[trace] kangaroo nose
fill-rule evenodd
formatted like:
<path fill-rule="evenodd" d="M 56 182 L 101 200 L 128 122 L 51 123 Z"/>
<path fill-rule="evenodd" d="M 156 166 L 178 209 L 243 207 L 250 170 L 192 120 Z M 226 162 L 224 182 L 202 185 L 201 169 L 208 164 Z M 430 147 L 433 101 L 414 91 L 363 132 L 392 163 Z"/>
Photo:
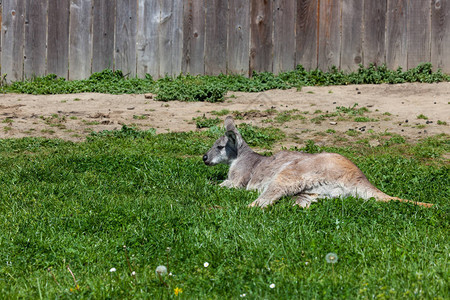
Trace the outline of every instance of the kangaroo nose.
<path fill-rule="evenodd" d="M 203 161 L 206 161 L 208 158 L 209 157 L 205 154 L 203 157 Z"/>

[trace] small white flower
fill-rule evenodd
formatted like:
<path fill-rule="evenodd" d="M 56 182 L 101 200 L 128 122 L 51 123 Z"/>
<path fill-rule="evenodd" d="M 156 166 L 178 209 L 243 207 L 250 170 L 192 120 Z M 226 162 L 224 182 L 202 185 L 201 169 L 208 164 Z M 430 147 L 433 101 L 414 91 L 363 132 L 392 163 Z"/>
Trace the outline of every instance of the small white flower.
<path fill-rule="evenodd" d="M 206 263 L 205 261 L 204 266 L 206 269 L 209 265 L 209 263 L 207 262 Z"/>
<path fill-rule="evenodd" d="M 170 271 L 169 276 L 173 276 L 172 271 L 171 273 Z"/>
<path fill-rule="evenodd" d="M 165 266 L 161 265 L 157 267 L 155 271 L 156 275 L 159 276 L 165 276 L 167 273 L 167 268 Z"/>
<path fill-rule="evenodd" d="M 273 283 L 271 284 L 270 285 L 271 290 L 272 289 L 275 288 L 275 284 Z"/>
<path fill-rule="evenodd" d="M 112 268 L 108 271 L 112 272 L 116 272 L 116 268 Z"/>
<path fill-rule="evenodd" d="M 246 296 L 245 292 L 244 294 L 241 294 L 240 296 L 241 298 L 246 297 Z"/>
<path fill-rule="evenodd" d="M 308 265 L 310 263 L 307 261 L 306 260 L 305 265 Z"/>
<path fill-rule="evenodd" d="M 137 275 L 136 274 L 136 272 L 134 271 L 130 274 L 133 276 Z"/>

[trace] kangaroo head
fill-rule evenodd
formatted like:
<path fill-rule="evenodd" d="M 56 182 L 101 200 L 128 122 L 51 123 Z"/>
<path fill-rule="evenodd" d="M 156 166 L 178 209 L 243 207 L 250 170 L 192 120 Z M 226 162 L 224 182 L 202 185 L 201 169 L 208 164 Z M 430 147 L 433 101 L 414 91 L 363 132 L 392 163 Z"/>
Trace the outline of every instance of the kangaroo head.
<path fill-rule="evenodd" d="M 213 146 L 210 149 L 203 157 L 203 160 L 206 165 L 216 165 L 221 163 L 230 164 L 236 159 L 238 155 L 239 149 L 245 142 L 243 141 L 242 137 L 235 126 L 233 118 L 229 116 L 225 121 L 225 127 L 226 131 L 224 135 L 217 139 Z"/>

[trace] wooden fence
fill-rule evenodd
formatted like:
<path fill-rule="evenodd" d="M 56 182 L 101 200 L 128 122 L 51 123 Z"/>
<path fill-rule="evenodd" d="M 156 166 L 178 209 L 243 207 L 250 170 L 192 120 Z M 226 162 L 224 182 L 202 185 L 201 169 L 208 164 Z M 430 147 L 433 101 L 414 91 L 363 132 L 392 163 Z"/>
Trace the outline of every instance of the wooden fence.
<path fill-rule="evenodd" d="M 180 73 L 201 74 L 235 73 L 248 75 L 255 71 L 270 71 L 276 73 L 293 69 L 298 63 L 309 69 L 319 68 L 325 70 L 334 65 L 346 71 L 358 69 L 358 64 L 385 64 L 390 68 L 411 68 L 422 62 L 429 62 L 450 74 L 450 0 L 167 0 L 0 0 L 1 22 L 1 75 L 7 75 L 7 80 L 17 80 L 53 73 L 69 79 L 87 78 L 92 73 L 106 68 L 120 69 L 127 75 L 143 77 L 147 72 L 155 78 L 166 75 L 176 75 Z"/>

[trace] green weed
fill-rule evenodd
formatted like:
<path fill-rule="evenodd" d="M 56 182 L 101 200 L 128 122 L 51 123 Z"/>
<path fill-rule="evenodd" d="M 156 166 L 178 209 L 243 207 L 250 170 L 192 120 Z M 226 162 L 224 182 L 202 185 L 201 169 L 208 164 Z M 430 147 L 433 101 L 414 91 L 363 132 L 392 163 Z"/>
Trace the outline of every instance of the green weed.
<path fill-rule="evenodd" d="M 248 144 L 249 145 L 255 147 L 259 147 L 269 149 L 273 146 L 274 143 L 279 141 L 283 139 L 285 135 L 280 129 L 272 127 L 260 128 L 246 123 L 238 124 L 238 129 Z"/>
<path fill-rule="evenodd" d="M 306 119 L 305 117 L 299 114 L 298 115 L 298 111 L 290 110 L 291 111 L 286 111 L 278 113 L 274 118 L 277 123 L 283 123 L 295 120 L 302 120 Z"/>
<path fill-rule="evenodd" d="M 417 119 L 421 119 L 428 120 L 428 117 L 422 114 L 421 114 L 417 116 Z"/>
<path fill-rule="evenodd" d="M 336 107 L 336 111 L 339 113 L 346 114 L 352 116 L 360 116 L 369 111 L 366 107 L 357 108 L 358 104 L 359 103 L 355 103 L 352 107 L 346 107 L 340 106 Z"/>
<path fill-rule="evenodd" d="M 379 120 L 377 119 L 372 118 L 361 116 L 363 117 L 355 117 L 354 120 L 356 122 L 376 122 Z"/>
<path fill-rule="evenodd" d="M 155 93 L 157 100 L 166 101 L 176 100 L 187 101 L 204 101 L 215 102 L 224 101 L 224 95 L 229 91 L 259 92 L 271 89 L 286 89 L 294 87 L 309 86 L 392 83 L 413 82 L 425 82 L 430 83 L 450 80 L 450 76 L 443 73 L 439 70 L 433 73 L 431 64 L 425 63 L 404 72 L 402 69 L 390 70 L 383 66 L 378 66 L 371 65 L 365 68 L 361 65 L 358 71 L 346 74 L 334 67 L 327 72 L 316 70 L 307 71 L 300 65 L 294 70 L 275 75 L 267 72 L 253 73 L 251 78 L 238 75 L 203 76 L 181 75 L 174 77 L 165 77 L 154 81 L 148 73 L 144 78 L 129 78 L 120 71 L 105 70 L 91 75 L 88 79 L 68 81 L 53 74 L 0 86 L 0 93 L 10 92 L 34 94 L 58 94 L 94 92 L 117 94 L 130 93 Z M 77 97 L 74 101 L 80 101 Z M 233 98 L 232 94 L 229 98 Z"/>
<path fill-rule="evenodd" d="M 221 116 L 229 115 L 230 114 L 230 110 L 227 109 L 223 109 L 219 111 L 212 111 L 211 113 L 212 115 Z"/>
<path fill-rule="evenodd" d="M 208 118 L 204 116 L 200 116 L 202 117 L 197 117 L 192 119 L 195 121 L 197 129 L 198 128 L 207 128 L 218 125 L 221 121 L 219 118 Z"/>

